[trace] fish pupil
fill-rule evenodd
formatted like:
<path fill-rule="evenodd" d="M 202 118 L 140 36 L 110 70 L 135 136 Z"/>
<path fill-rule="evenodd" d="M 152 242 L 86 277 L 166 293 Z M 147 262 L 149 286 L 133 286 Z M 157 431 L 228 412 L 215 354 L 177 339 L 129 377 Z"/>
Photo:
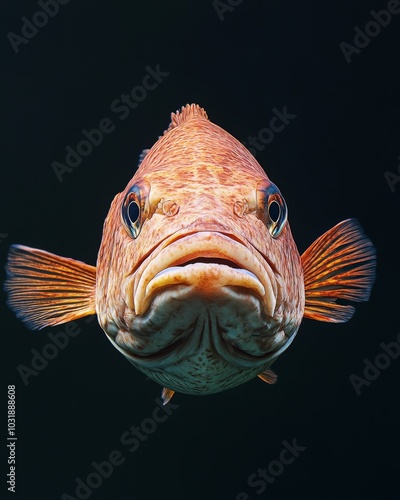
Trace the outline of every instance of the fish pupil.
<path fill-rule="evenodd" d="M 140 212 L 140 208 L 137 202 L 136 201 L 132 201 L 129 203 L 128 210 L 128 215 L 131 223 L 134 224 L 136 223 L 139 218 Z"/>
<path fill-rule="evenodd" d="M 268 210 L 270 219 L 275 223 L 279 220 L 280 212 L 280 207 L 277 201 L 273 200 L 269 205 Z"/>

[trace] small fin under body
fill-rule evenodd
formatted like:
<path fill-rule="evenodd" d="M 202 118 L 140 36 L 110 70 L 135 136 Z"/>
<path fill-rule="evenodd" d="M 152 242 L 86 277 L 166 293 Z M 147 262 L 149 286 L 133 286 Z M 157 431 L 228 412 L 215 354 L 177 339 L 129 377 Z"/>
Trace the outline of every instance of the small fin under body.
<path fill-rule="evenodd" d="M 76 260 L 59 256 L 45 251 L 20 245 L 11 245 L 6 268 L 7 274 L 5 289 L 9 293 L 8 304 L 18 317 L 31 329 L 41 329 L 48 326 L 53 326 L 78 319 L 85 316 L 95 314 L 96 268 Z"/>
<path fill-rule="evenodd" d="M 164 387 L 161 395 L 163 401 L 163 405 L 165 405 L 170 401 L 173 396 L 175 392 L 175 391 Z"/>
<path fill-rule="evenodd" d="M 267 369 L 257 376 L 266 383 L 271 384 L 275 384 L 277 381 L 278 377 L 274 371 Z"/>
<path fill-rule="evenodd" d="M 338 224 L 318 238 L 301 256 L 304 274 L 305 296 L 305 318 L 328 322 L 344 322 L 350 319 L 354 313 L 354 306 L 337 304 L 336 299 L 343 299 L 357 302 L 368 301 L 375 277 L 376 259 L 376 251 L 372 243 L 365 235 L 356 219 L 348 219 Z"/>

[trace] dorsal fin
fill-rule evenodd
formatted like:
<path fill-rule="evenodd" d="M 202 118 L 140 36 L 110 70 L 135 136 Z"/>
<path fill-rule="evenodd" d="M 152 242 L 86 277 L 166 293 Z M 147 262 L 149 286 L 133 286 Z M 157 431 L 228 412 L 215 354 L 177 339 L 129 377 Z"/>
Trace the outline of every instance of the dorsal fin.
<path fill-rule="evenodd" d="M 196 104 L 187 104 L 186 106 L 182 106 L 181 111 L 177 110 L 175 113 L 171 113 L 171 122 L 168 128 L 168 131 L 176 127 L 180 124 L 194 117 L 199 117 L 203 118 L 208 119 L 208 116 L 206 112 L 203 108 Z"/>
<path fill-rule="evenodd" d="M 150 150 L 151 149 L 143 149 L 139 156 L 138 164 L 138 168 L 139 167 Z"/>

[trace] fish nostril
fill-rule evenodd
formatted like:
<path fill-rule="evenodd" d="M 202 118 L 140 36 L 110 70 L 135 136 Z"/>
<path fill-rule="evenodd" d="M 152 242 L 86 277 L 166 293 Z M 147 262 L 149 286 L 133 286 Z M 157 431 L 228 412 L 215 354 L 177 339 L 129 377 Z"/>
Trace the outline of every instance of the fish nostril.
<path fill-rule="evenodd" d="M 167 200 L 162 203 L 162 210 L 164 214 L 165 215 L 169 217 L 176 215 L 179 211 L 179 206 L 175 201 L 171 200 Z"/>
<path fill-rule="evenodd" d="M 243 199 L 244 200 L 237 200 L 234 202 L 233 209 L 234 214 L 241 218 L 248 212 L 248 204 L 247 200 Z"/>

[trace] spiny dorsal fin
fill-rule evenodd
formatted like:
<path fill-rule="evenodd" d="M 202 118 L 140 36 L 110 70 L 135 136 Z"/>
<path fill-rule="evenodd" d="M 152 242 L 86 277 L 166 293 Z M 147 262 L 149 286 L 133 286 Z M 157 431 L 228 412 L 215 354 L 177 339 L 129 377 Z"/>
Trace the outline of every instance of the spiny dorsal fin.
<path fill-rule="evenodd" d="M 278 378 L 278 377 L 276 374 L 276 373 L 269 369 L 267 369 L 262 372 L 262 373 L 258 375 L 259 378 L 266 383 L 271 384 L 275 384 Z"/>
<path fill-rule="evenodd" d="M 301 257 L 304 273 L 305 295 L 305 318 L 328 322 L 344 322 L 350 319 L 354 313 L 354 307 L 335 303 L 337 299 L 351 300 L 356 302 L 368 300 L 370 295 L 375 276 L 376 260 L 376 252 L 372 243 L 364 234 L 358 222 L 354 219 L 348 219 L 338 224 L 318 238 L 304 253 Z"/>
<path fill-rule="evenodd" d="M 168 128 L 168 131 L 176 127 L 180 124 L 183 123 L 191 118 L 195 117 L 199 117 L 203 118 L 208 119 L 208 116 L 206 112 L 203 108 L 196 104 L 187 104 L 186 106 L 182 106 L 181 111 L 177 110 L 175 113 L 171 113 L 171 122 Z"/>
<path fill-rule="evenodd" d="M 170 401 L 173 396 L 175 392 L 176 391 L 167 388 L 163 388 L 161 398 L 162 396 L 163 404 L 164 405 L 165 405 Z"/>
<path fill-rule="evenodd" d="M 48 326 L 53 326 L 74 320 L 84 316 L 95 314 L 96 268 L 76 260 L 55 255 L 45 251 L 20 245 L 11 245 L 6 268 L 8 278 L 5 283 L 5 290 L 9 293 L 8 304 L 18 317 L 31 329 L 41 329 Z"/>
<path fill-rule="evenodd" d="M 139 156 L 138 164 L 138 168 L 139 167 L 148 153 L 149 153 L 150 149 L 143 149 Z"/>

